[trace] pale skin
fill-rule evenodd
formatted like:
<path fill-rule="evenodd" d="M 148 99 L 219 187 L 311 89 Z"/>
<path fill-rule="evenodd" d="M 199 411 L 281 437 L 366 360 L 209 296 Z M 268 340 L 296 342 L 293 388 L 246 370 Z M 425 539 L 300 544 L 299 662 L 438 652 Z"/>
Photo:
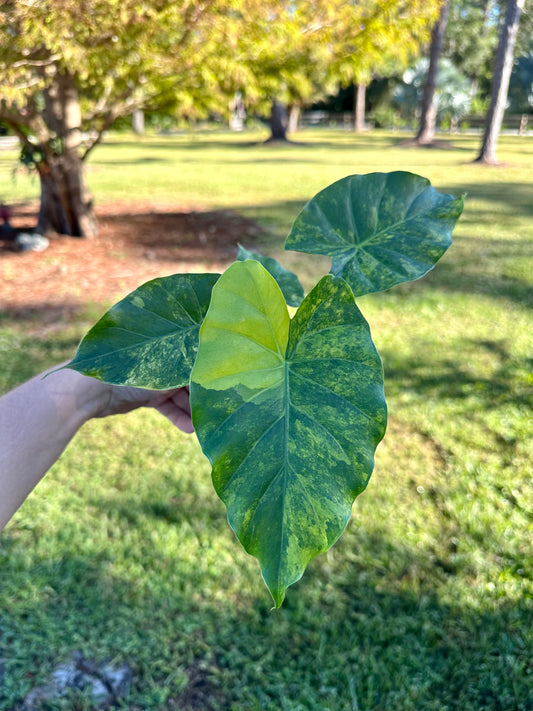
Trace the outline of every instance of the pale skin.
<path fill-rule="evenodd" d="M 188 433 L 193 431 L 190 413 L 188 388 L 165 391 L 157 391 L 110 385 L 82 375 L 70 369 L 53 370 L 33 378 L 0 398 L 0 531 L 58 458 L 80 427 L 90 419 L 125 413 L 140 407 L 152 407 L 162 414 L 181 430 Z"/>

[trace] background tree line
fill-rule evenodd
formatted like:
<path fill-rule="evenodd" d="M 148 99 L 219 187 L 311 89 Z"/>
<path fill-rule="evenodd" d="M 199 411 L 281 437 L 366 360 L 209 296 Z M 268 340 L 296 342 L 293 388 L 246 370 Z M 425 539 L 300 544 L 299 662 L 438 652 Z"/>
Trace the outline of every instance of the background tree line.
<path fill-rule="evenodd" d="M 247 114 L 271 114 L 272 139 L 286 139 L 286 109 L 294 127 L 300 110 L 338 92 L 341 87 L 356 86 L 356 128 L 363 128 L 366 88 L 380 78 L 408 78 L 404 71 L 411 71 L 416 106 L 420 105 L 421 86 L 426 87 L 420 118 L 419 141 L 430 142 L 440 93 L 437 68 L 448 61 L 448 87 L 455 87 L 452 77 L 462 76 L 470 102 L 485 107 L 492 76 L 510 75 L 514 42 L 521 70 L 515 73 L 515 95 L 522 98 L 521 82 L 529 82 L 533 54 L 531 18 L 527 16 L 517 37 L 518 20 L 525 0 L 444 0 L 361 0 L 307 0 L 298 3 L 269 0 L 177 0 L 84 0 L 41 0 L 37 2 L 6 0 L 0 3 L 0 71 L 3 77 L 0 92 L 0 120 L 21 139 L 22 160 L 37 171 L 42 189 L 38 231 L 54 230 L 68 235 L 91 236 L 98 231 L 92 201 L 84 180 L 83 164 L 111 125 L 140 109 L 193 120 L 215 114 L 227 116 L 231 99 L 237 92 Z M 495 61 L 498 36 L 511 39 L 511 65 L 503 56 Z M 407 105 L 409 91 L 396 93 L 396 105 Z M 430 56 L 429 67 L 417 65 L 417 58 Z M 507 94 L 500 92 L 498 116 Z M 421 138 L 424 120 L 431 130 Z M 514 30 L 508 32 L 511 14 Z"/>

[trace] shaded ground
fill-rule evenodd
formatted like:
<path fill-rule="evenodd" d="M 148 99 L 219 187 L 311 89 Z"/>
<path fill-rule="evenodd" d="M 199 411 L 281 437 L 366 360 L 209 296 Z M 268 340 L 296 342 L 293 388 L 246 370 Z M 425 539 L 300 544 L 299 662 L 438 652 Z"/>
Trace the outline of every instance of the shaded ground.
<path fill-rule="evenodd" d="M 161 206 L 155 211 L 148 207 L 116 202 L 97 207 L 100 230 L 98 237 L 90 240 L 71 238 L 55 234 L 49 235 L 51 245 L 43 252 L 15 252 L 12 240 L 0 240 L 0 310 L 21 318 L 36 312 L 45 321 L 56 320 L 90 303 L 115 302 L 144 282 L 155 277 L 181 272 L 222 271 L 236 256 L 238 242 L 250 245 L 261 233 L 261 228 L 254 222 L 232 211 L 194 212 L 176 212 L 172 205 Z M 37 204 L 13 207 L 11 223 L 18 230 L 30 231 L 36 220 Z"/>

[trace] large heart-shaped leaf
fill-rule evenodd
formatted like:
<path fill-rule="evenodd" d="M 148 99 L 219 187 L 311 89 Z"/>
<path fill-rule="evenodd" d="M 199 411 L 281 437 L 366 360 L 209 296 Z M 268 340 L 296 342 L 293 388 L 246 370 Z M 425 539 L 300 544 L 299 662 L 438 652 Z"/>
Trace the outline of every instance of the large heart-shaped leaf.
<path fill-rule="evenodd" d="M 356 305 L 351 290 L 343 279 L 326 275 L 304 300 L 291 322 L 279 287 L 265 269 L 254 260 L 234 263 L 214 286 L 210 308 L 201 328 L 198 355 L 191 376 L 191 402 L 195 429 L 203 450 L 211 462 L 214 487 L 227 508 L 229 522 L 246 550 L 259 559 L 264 579 L 277 607 L 283 602 L 286 588 L 301 577 L 308 562 L 333 544 L 346 528 L 354 498 L 364 489 L 372 472 L 374 450 L 385 432 L 386 420 L 382 367 L 367 324 Z"/>
<path fill-rule="evenodd" d="M 432 187 L 427 179 L 411 173 L 399 171 L 390 173 L 374 173 L 366 175 L 352 175 L 334 183 L 320 192 L 306 205 L 298 216 L 286 241 L 285 249 L 332 256 L 331 273 L 342 277 L 350 284 L 355 296 L 387 289 L 397 284 L 419 278 L 429 271 L 452 243 L 451 234 L 463 208 L 463 199 L 440 193 Z"/>
<path fill-rule="evenodd" d="M 199 329 L 209 306 L 212 288 L 218 278 L 219 274 L 178 274 L 152 280 L 142 285 L 112 307 L 83 338 L 73 360 L 65 366 L 109 383 L 156 389 L 168 389 L 188 385 L 192 366 L 197 353 Z"/>
<path fill-rule="evenodd" d="M 283 294 L 288 305 L 295 307 L 299 306 L 304 297 L 304 290 L 297 276 L 292 272 L 283 267 L 278 261 L 271 257 L 266 257 L 260 254 L 248 250 L 241 245 L 239 245 L 237 260 L 242 261 L 249 259 L 255 260 L 262 264 L 265 268 L 275 279 Z"/>

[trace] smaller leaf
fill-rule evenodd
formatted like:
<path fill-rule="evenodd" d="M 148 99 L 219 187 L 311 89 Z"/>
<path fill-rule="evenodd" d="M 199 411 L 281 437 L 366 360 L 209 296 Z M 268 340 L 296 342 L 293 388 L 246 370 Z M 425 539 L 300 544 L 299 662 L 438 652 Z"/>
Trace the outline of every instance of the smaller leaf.
<path fill-rule="evenodd" d="M 82 340 L 74 358 L 66 367 L 109 383 L 161 390 L 181 387 L 188 384 L 198 347 L 199 331 L 210 302 L 212 288 L 219 278 L 219 274 L 178 274 L 152 280 L 142 285 L 112 307 L 89 331 Z"/>
<path fill-rule="evenodd" d="M 244 261 L 250 259 L 257 261 L 273 276 L 281 290 L 288 306 L 298 307 L 304 298 L 304 290 L 297 276 L 292 272 L 283 267 L 278 261 L 273 258 L 264 256 L 258 253 L 250 251 L 243 247 L 239 243 L 239 251 L 237 257 L 237 261 Z"/>
<path fill-rule="evenodd" d="M 286 241 L 285 249 L 332 256 L 331 273 L 346 279 L 356 296 L 387 289 L 397 284 L 419 278 L 429 271 L 452 243 L 451 234 L 463 208 L 463 199 L 440 193 L 432 187 L 426 178 L 407 172 L 391 172 L 349 176 L 327 187 L 310 200 L 298 216 Z"/>

